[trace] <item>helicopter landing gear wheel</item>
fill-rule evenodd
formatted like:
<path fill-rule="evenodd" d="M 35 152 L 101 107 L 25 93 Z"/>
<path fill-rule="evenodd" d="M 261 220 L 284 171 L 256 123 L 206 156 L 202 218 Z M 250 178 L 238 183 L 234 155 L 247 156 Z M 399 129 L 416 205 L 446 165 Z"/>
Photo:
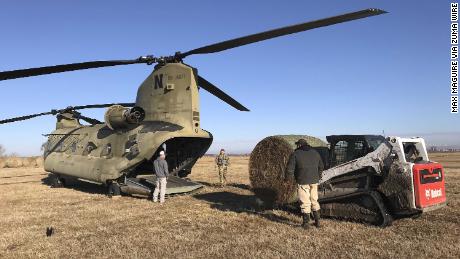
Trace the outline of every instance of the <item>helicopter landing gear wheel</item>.
<path fill-rule="evenodd" d="M 178 175 L 180 178 L 184 178 L 188 176 L 191 172 L 191 170 L 180 170 L 178 173 Z"/>
<path fill-rule="evenodd" d="M 120 197 L 121 195 L 121 190 L 119 184 L 116 182 L 109 182 L 108 185 L 108 196 L 109 198 L 116 197 Z"/>
<path fill-rule="evenodd" d="M 60 188 L 65 187 L 65 180 L 57 175 L 55 174 L 50 174 L 50 184 L 52 188 Z"/>

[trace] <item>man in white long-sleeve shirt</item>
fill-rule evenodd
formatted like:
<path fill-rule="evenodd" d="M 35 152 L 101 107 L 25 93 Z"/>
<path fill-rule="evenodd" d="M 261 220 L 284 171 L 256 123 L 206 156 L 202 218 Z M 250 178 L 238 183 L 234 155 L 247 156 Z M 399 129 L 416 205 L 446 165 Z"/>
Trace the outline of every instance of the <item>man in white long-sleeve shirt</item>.
<path fill-rule="evenodd" d="M 169 175 L 168 165 L 166 160 L 165 159 L 165 153 L 164 151 L 160 151 L 159 156 L 154 162 L 154 167 L 155 173 L 157 177 L 155 191 L 154 189 L 153 196 L 153 202 L 157 202 L 158 200 L 158 193 L 160 196 L 160 204 L 163 204 L 165 200 L 166 187 L 167 183 L 167 178 Z"/>

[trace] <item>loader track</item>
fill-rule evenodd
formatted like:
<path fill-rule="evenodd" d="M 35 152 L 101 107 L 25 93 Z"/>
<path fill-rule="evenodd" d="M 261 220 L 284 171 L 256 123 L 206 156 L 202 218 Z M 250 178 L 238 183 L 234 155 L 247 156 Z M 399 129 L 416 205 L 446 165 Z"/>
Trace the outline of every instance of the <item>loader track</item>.
<path fill-rule="evenodd" d="M 336 197 L 320 199 L 321 207 L 321 214 L 326 217 L 330 217 L 350 220 L 369 223 L 381 227 L 385 227 L 391 225 L 393 219 L 387 209 L 380 193 L 376 191 L 364 191 Z"/>

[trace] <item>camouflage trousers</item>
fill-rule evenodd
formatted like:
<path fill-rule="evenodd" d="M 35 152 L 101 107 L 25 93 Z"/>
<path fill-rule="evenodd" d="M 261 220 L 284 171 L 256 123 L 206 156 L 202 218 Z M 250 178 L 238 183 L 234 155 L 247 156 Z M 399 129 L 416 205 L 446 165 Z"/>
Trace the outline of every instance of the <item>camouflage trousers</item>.
<path fill-rule="evenodd" d="M 309 214 L 312 210 L 316 211 L 320 210 L 320 205 L 318 202 L 318 184 L 307 184 L 305 185 L 298 185 L 298 195 L 300 202 L 300 206 L 302 213 Z"/>
<path fill-rule="evenodd" d="M 218 170 L 220 183 L 222 185 L 226 185 L 227 182 L 226 177 L 227 170 L 227 166 L 225 166 L 221 165 L 223 166 L 218 166 Z"/>

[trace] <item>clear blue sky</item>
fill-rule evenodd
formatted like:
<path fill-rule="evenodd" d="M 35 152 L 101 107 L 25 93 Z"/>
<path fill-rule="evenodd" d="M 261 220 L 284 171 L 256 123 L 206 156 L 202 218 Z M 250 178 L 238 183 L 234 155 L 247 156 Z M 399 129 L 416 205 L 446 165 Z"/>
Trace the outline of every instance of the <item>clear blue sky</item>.
<path fill-rule="evenodd" d="M 380 134 L 384 129 L 387 134 L 426 136 L 430 144 L 460 144 L 460 115 L 449 114 L 449 38 L 450 32 L 449 1 L 326 1 L 261 1 L 3 1 L 0 10 L 1 42 L 0 53 L 0 71 L 57 64 L 109 59 L 129 59 L 148 54 L 167 55 L 228 39 L 269 29 L 372 7 L 387 10 L 387 14 L 300 33 L 213 54 L 189 57 L 186 62 L 198 68 L 200 74 L 223 89 L 250 109 L 249 113 L 237 111 L 206 92 L 201 93 L 202 127 L 212 132 L 215 138 L 211 152 L 222 146 L 233 152 L 247 152 L 263 137 L 276 134 L 306 134 L 321 137 L 331 134 Z M 141 65 L 87 70 L 0 82 L 0 119 L 45 111 L 70 105 L 134 101 L 137 88 L 154 67 Z M 0 126 L 0 142 L 9 151 L 23 155 L 38 154 L 40 146 L 46 139 L 40 135 L 53 131 L 55 119 L 50 116 L 22 122 Z M 104 110 L 86 110 L 85 114 L 102 118 Z"/>

